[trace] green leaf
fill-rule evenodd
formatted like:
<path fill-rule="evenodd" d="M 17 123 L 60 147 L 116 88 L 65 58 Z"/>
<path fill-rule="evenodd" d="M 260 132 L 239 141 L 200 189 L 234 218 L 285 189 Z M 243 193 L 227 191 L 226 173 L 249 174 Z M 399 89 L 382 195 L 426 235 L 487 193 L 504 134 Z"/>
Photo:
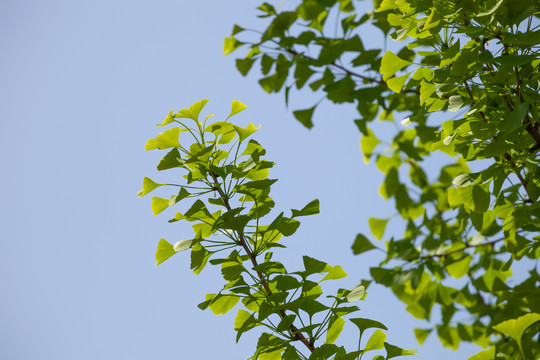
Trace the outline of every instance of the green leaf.
<path fill-rule="evenodd" d="M 255 61 L 254 57 L 250 59 L 246 58 L 247 59 L 236 59 L 236 66 L 238 70 L 243 76 L 247 76 L 248 73 Z"/>
<path fill-rule="evenodd" d="M 195 274 L 199 274 L 205 267 L 208 260 L 211 255 L 211 253 L 204 248 L 200 243 L 195 243 L 192 248 L 191 255 L 191 262 L 190 267 Z"/>
<path fill-rule="evenodd" d="M 201 99 L 203 100 L 197 102 L 193 104 L 187 108 L 181 110 L 173 117 L 178 118 L 188 118 L 197 121 L 200 113 L 207 103 L 208 103 L 209 99 Z"/>
<path fill-rule="evenodd" d="M 318 282 L 321 282 L 327 280 L 334 280 L 344 278 L 347 276 L 347 273 L 343 270 L 341 266 L 337 265 L 336 265 Z"/>
<path fill-rule="evenodd" d="M 157 215 L 167 208 L 169 207 L 169 205 L 170 199 L 168 199 L 157 197 L 153 197 L 152 200 L 152 211 L 154 215 Z"/>
<path fill-rule="evenodd" d="M 459 187 L 458 186 L 457 191 L 459 200 L 464 206 L 468 211 L 473 211 L 477 213 L 483 213 L 487 211 L 489 207 L 490 203 L 490 194 L 480 185 L 469 185 L 471 186 Z"/>
<path fill-rule="evenodd" d="M 294 111 L 293 112 L 294 117 L 306 127 L 310 130 L 313 126 L 313 123 L 311 119 L 312 119 L 313 113 L 316 107 L 316 105 L 311 108 L 302 110 L 298 110 Z"/>
<path fill-rule="evenodd" d="M 379 322 L 371 319 L 363 318 L 354 318 L 349 320 L 356 325 L 359 329 L 362 334 L 366 329 L 374 328 L 389 330 L 386 326 Z"/>
<path fill-rule="evenodd" d="M 181 167 L 185 162 L 181 157 L 179 152 L 177 148 L 174 148 L 166 154 L 161 160 L 159 164 L 157 166 L 157 170 L 161 171 L 164 170 L 179 167 Z"/>
<path fill-rule="evenodd" d="M 234 328 L 238 333 L 236 338 L 236 342 L 238 342 L 242 333 L 247 331 L 259 325 L 260 325 L 252 314 L 242 309 L 239 309 L 236 318 L 235 316 Z"/>
<path fill-rule="evenodd" d="M 380 142 L 380 141 L 368 127 L 367 132 L 368 130 L 368 135 L 366 136 L 367 135 L 362 136 L 360 143 L 361 143 L 361 149 L 364 155 L 364 159 L 366 163 L 368 163 L 373 151 L 375 148 Z"/>
<path fill-rule="evenodd" d="M 256 126 L 251 123 L 244 129 L 239 127 L 235 125 L 233 125 L 236 132 L 238 133 L 240 141 L 241 142 L 244 140 L 260 128 L 260 125 Z"/>
<path fill-rule="evenodd" d="M 428 330 L 424 329 L 416 328 L 414 330 L 415 336 L 420 346 L 421 345 L 422 345 L 426 339 L 427 337 L 431 332 L 431 330 L 427 329 Z"/>
<path fill-rule="evenodd" d="M 492 347 L 488 349 L 480 352 L 466 359 L 469 360 L 495 360 L 495 347 Z"/>
<path fill-rule="evenodd" d="M 189 221 L 206 219 L 212 217 L 206 206 L 203 201 L 199 200 L 196 200 L 194 204 L 191 207 L 184 215 Z"/>
<path fill-rule="evenodd" d="M 234 51 L 243 44 L 243 43 L 239 41 L 233 36 L 229 37 L 224 38 L 223 52 L 224 57 L 225 56 L 233 52 Z"/>
<path fill-rule="evenodd" d="M 364 300 L 367 294 L 365 291 L 365 287 L 362 285 L 357 285 L 346 297 L 346 298 L 348 302 L 352 302 L 360 300 Z"/>
<path fill-rule="evenodd" d="M 380 71 L 383 75 L 383 80 L 386 81 L 398 71 L 402 69 L 412 63 L 402 59 L 397 56 L 390 51 L 386 51 L 386 52 L 382 58 L 380 69 Z"/>
<path fill-rule="evenodd" d="M 326 272 L 327 267 L 329 267 L 327 263 L 318 260 L 310 257 L 308 256 L 303 256 L 303 261 L 305 270 L 307 275 L 324 272 Z"/>
<path fill-rule="evenodd" d="M 520 128 L 522 125 L 529 108 L 529 102 L 524 102 L 510 113 L 498 126 L 498 129 L 503 132 L 511 132 Z"/>
<path fill-rule="evenodd" d="M 422 80 L 420 87 L 420 103 L 421 105 L 425 103 L 437 89 L 437 86 L 429 82 Z"/>
<path fill-rule="evenodd" d="M 529 313 L 518 318 L 505 321 L 493 326 L 495 330 L 503 333 L 509 336 L 517 342 L 520 349 L 522 349 L 521 337 L 526 329 L 531 325 L 535 323 L 540 320 L 540 314 L 534 313 Z"/>
<path fill-rule="evenodd" d="M 163 122 L 161 124 L 155 125 L 159 127 L 160 127 L 168 124 L 175 121 L 173 116 L 173 112 L 171 109 L 170 111 Z"/>
<path fill-rule="evenodd" d="M 416 355 L 417 353 L 418 352 L 414 349 L 403 349 L 385 342 L 384 344 L 385 350 L 386 348 L 387 355 L 386 359 L 389 359 L 394 357 L 410 355 Z"/>
<path fill-rule="evenodd" d="M 155 138 L 149 139 L 145 146 L 145 151 L 155 149 L 165 149 L 173 147 L 180 147 L 179 139 L 179 135 L 181 131 L 186 131 L 178 127 L 174 127 L 165 131 L 161 133 Z"/>
<path fill-rule="evenodd" d="M 498 63 L 502 65 L 517 66 L 521 66 L 529 63 L 537 59 L 537 55 L 522 55 L 512 54 L 510 55 L 504 55 L 497 57 L 493 59 L 496 63 Z"/>
<path fill-rule="evenodd" d="M 224 295 L 220 294 L 216 295 L 217 294 L 206 294 L 205 300 L 212 300 L 209 305 L 210 310 L 216 315 L 221 315 L 225 314 L 233 308 L 238 302 L 241 297 L 231 294 Z"/>
<path fill-rule="evenodd" d="M 457 279 L 458 279 L 465 275 L 469 272 L 470 268 L 470 264 L 472 259 L 472 257 L 468 255 L 467 255 L 462 258 L 446 266 L 446 269 L 451 276 Z"/>
<path fill-rule="evenodd" d="M 366 352 L 369 351 L 376 350 L 384 348 L 384 344 L 386 339 L 386 334 L 379 329 L 377 329 L 371 336 L 367 342 L 363 350 Z"/>
<path fill-rule="evenodd" d="M 291 209 L 292 213 L 292 218 L 301 216 L 305 216 L 314 215 L 319 213 L 319 201 L 320 200 L 317 199 L 313 200 L 305 206 L 300 210 Z"/>
<path fill-rule="evenodd" d="M 410 72 L 406 74 L 398 77 L 394 77 L 387 80 L 386 83 L 390 89 L 397 93 L 399 93 L 402 91 L 403 87 L 411 72 Z"/>
<path fill-rule="evenodd" d="M 330 326 L 327 331 L 325 344 L 331 344 L 335 342 L 338 338 L 343 329 L 345 322 L 344 318 L 338 317 Z"/>
<path fill-rule="evenodd" d="M 158 243 L 158 245 L 155 256 L 156 262 L 155 266 L 156 266 L 162 263 L 176 253 L 172 244 L 171 244 L 167 241 L 165 239 L 161 238 Z"/>
<path fill-rule="evenodd" d="M 136 194 L 140 197 L 144 196 L 158 187 L 162 186 L 164 184 L 159 184 L 150 179 L 151 178 L 144 177 L 143 179 L 143 183 L 142 190 L 141 190 Z"/>
<path fill-rule="evenodd" d="M 369 218 L 368 220 L 371 232 L 380 241 L 385 231 L 386 226 L 389 220 L 390 219 L 385 219 Z"/>
<path fill-rule="evenodd" d="M 227 120 L 234 115 L 246 109 L 247 107 L 246 105 L 239 101 L 235 100 L 232 103 L 232 108 L 230 113 L 226 120 Z M 252 125 L 251 123 L 250 125 Z"/>
<path fill-rule="evenodd" d="M 358 234 L 352 246 L 353 254 L 357 255 L 362 253 L 377 248 L 362 234 Z"/>
<path fill-rule="evenodd" d="M 447 191 L 448 201 L 449 205 L 451 208 L 455 208 L 461 205 L 461 200 L 460 202 L 459 197 L 457 189 L 453 187 L 449 187 Z"/>

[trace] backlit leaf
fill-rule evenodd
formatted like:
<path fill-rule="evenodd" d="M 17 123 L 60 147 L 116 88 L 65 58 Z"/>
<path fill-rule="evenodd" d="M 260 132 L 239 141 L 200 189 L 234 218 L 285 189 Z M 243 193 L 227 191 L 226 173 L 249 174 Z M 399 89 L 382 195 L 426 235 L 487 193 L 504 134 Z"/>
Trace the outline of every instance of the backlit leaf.
<path fill-rule="evenodd" d="M 364 348 L 364 351 L 369 351 L 376 350 L 384 348 L 384 343 L 386 339 L 386 334 L 379 329 L 377 329 L 371 336 L 367 342 Z"/>
<path fill-rule="evenodd" d="M 231 112 L 227 118 L 228 119 L 234 115 L 246 109 L 247 107 L 246 105 L 239 101 L 235 100 L 232 103 L 232 107 Z"/>
<path fill-rule="evenodd" d="M 156 266 L 162 263 L 176 253 L 172 244 L 171 244 L 167 241 L 165 239 L 161 238 L 159 241 L 155 256 L 156 262 L 155 266 Z"/>
<path fill-rule="evenodd" d="M 144 177 L 143 179 L 143 183 L 142 190 L 141 190 L 136 194 L 140 197 L 141 197 L 147 194 L 158 187 L 162 186 L 164 184 L 159 184 L 150 179 L 151 178 Z"/>
<path fill-rule="evenodd" d="M 325 344 L 331 344 L 335 342 L 338 338 L 343 329 L 345 322 L 344 318 L 339 317 L 331 324 L 327 332 Z"/>
<path fill-rule="evenodd" d="M 379 240 L 381 239 L 385 231 L 385 229 L 389 219 L 385 219 L 369 218 L 368 220 L 371 232 L 372 232 L 373 236 Z"/>
<path fill-rule="evenodd" d="M 383 75 L 383 80 L 388 80 L 392 76 L 398 71 L 402 69 L 412 63 L 402 59 L 390 51 L 386 51 L 383 57 L 381 62 L 380 71 Z"/>

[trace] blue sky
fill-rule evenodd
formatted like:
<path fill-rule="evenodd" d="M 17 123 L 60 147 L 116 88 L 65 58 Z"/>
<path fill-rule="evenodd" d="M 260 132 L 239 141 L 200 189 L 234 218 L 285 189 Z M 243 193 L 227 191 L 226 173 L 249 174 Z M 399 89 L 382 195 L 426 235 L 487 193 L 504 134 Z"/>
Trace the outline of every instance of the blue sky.
<path fill-rule="evenodd" d="M 255 73 L 244 79 L 234 68 L 234 56 L 222 57 L 222 42 L 236 23 L 260 28 L 253 1 L 44 1 L 8 0 L 0 3 L 0 42 L 1 50 L 0 109 L 3 129 L 0 133 L 0 159 L 4 170 L 0 179 L 3 195 L 0 210 L 1 237 L 0 246 L 0 358 L 9 360 L 30 359 L 122 359 L 247 358 L 254 347 L 253 337 L 247 336 L 236 346 L 233 325 L 235 311 L 219 317 L 195 307 L 208 292 L 216 292 L 222 285 L 217 271 L 207 271 L 196 277 L 190 272 L 187 254 L 179 255 L 156 268 L 153 254 L 160 236 L 175 241 L 191 237 L 181 225 L 167 223 L 168 215 L 152 216 L 149 197 L 139 199 L 136 195 L 144 176 L 160 179 L 154 168 L 162 153 L 143 152 L 145 141 L 159 133 L 154 125 L 161 122 L 170 109 L 177 111 L 203 98 L 210 98 L 206 113 L 227 116 L 232 99 L 247 103 L 248 109 L 235 118 L 242 126 L 252 122 L 263 126 L 254 137 L 268 149 L 267 158 L 278 163 L 270 176 L 280 179 L 273 191 L 278 209 L 300 208 L 315 197 L 321 200 L 321 215 L 304 220 L 300 231 L 286 243 L 290 250 L 279 254 L 285 263 L 298 264 L 303 253 L 344 267 L 350 276 L 335 286 L 353 288 L 378 258 L 376 253 L 354 257 L 349 247 L 358 232 L 368 233 L 367 217 L 387 217 L 394 211 L 376 192 L 381 177 L 374 167 L 365 165 L 359 151 L 360 134 L 352 122 L 356 115 L 352 107 L 324 104 L 317 110 L 314 130 L 305 130 L 285 107 L 282 94 L 268 95 L 257 85 Z M 420 348 L 410 330 L 423 324 L 413 319 L 387 289 L 372 287 L 359 315 L 375 319 L 389 326 L 388 342 L 404 347 L 419 349 L 418 359 L 462 359 L 475 352 L 475 347 L 465 346 L 457 353 L 443 348 L 433 336 Z M 313 99 L 301 94 L 292 94 L 293 110 L 311 104 Z"/>

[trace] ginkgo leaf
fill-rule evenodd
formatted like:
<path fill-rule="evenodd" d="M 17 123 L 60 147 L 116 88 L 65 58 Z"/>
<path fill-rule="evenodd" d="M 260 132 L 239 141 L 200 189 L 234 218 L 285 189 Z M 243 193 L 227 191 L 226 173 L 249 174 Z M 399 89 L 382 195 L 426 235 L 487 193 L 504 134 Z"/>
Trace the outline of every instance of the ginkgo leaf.
<path fill-rule="evenodd" d="M 246 109 L 247 107 L 246 105 L 239 101 L 235 100 L 232 103 L 232 108 L 230 113 L 226 120 L 238 113 Z"/>

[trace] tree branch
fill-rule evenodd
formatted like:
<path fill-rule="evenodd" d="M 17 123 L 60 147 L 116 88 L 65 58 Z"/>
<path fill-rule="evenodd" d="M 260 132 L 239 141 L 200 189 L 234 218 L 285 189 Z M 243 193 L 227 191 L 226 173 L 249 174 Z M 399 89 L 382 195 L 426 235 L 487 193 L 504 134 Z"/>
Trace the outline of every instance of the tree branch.
<path fill-rule="evenodd" d="M 254 267 L 258 266 L 257 260 L 253 253 L 249 247 L 245 238 L 241 232 L 237 232 L 240 244 L 248 256 L 251 262 Z M 314 345 L 301 333 L 298 330 L 294 325 L 291 325 L 289 329 L 293 335 L 295 340 L 300 340 L 312 353 L 314 350 Z M 218 182 L 215 174 L 210 173 L 214 182 L 214 188 L 219 194 L 224 203 L 227 210 L 230 211 L 231 207 L 228 199 L 221 188 Z M 260 271 L 256 271 L 257 275 L 264 290 L 269 296 L 273 294 L 264 276 Z M 283 318 L 287 315 L 284 310 L 279 310 L 280 317 Z"/>

